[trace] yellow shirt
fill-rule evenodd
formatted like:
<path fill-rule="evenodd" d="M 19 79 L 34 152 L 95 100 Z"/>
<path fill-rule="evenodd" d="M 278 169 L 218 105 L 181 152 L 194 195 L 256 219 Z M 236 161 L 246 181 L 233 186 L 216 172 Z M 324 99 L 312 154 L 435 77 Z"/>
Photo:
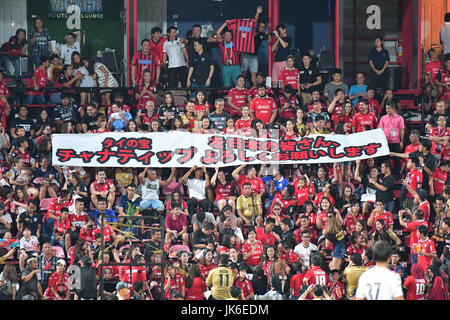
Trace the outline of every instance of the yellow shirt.
<path fill-rule="evenodd" d="M 311 134 L 329 134 L 331 133 L 330 130 L 324 128 L 323 131 L 323 132 L 318 131 L 315 127 L 311 132 Z"/>
<path fill-rule="evenodd" d="M 358 283 L 359 278 L 361 275 L 363 273 L 369 268 L 365 266 L 350 266 L 344 269 L 344 275 L 346 278 L 347 284 L 347 288 L 346 290 L 348 299 L 350 297 L 351 297 L 352 292 L 356 290 Z"/>
<path fill-rule="evenodd" d="M 233 286 L 234 280 L 234 275 L 233 271 L 229 268 L 223 267 L 218 267 L 210 271 L 206 281 L 206 285 L 211 288 L 211 293 L 214 298 L 218 300 L 223 300 L 227 299 L 232 298 L 229 289 Z"/>
<path fill-rule="evenodd" d="M 133 181 L 133 172 L 131 168 L 117 168 L 115 172 L 115 177 L 116 181 L 120 181 L 120 182 L 122 185 L 122 187 L 127 188 Z"/>
<path fill-rule="evenodd" d="M 262 202 L 260 196 L 256 194 L 252 194 L 252 196 L 251 197 L 247 197 L 243 195 L 239 196 L 237 200 L 237 210 L 242 210 L 244 215 L 249 219 L 251 219 L 257 216 L 258 214 L 258 205 L 262 205 Z M 253 201 L 252 199 L 253 196 Z"/>

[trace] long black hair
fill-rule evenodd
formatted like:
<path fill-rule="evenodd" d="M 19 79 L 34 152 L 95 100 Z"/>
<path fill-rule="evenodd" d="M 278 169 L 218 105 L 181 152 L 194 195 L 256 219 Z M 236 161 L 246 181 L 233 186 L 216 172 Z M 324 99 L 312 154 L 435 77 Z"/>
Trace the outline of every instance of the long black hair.
<path fill-rule="evenodd" d="M 200 269 L 198 264 L 196 262 L 195 264 L 191 264 L 191 266 L 190 266 L 186 277 L 185 284 L 186 288 L 191 288 L 194 280 L 196 277 L 200 277 Z"/>

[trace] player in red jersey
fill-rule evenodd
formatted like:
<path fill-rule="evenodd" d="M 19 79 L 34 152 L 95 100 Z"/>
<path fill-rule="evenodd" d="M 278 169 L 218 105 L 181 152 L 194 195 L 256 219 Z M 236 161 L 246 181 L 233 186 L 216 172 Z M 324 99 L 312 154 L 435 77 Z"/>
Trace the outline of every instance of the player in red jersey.
<path fill-rule="evenodd" d="M 426 63 L 425 67 L 426 75 L 426 92 L 428 101 L 426 106 L 426 110 L 430 110 L 433 104 L 435 105 L 437 101 L 442 96 L 444 87 L 436 85 L 436 79 L 437 75 L 441 73 L 442 69 L 442 65 L 439 59 L 439 54 L 432 47 L 428 52 L 428 57 L 430 58 L 430 62 Z M 432 95 L 432 90 L 436 90 L 437 94 L 433 99 Z"/>
<path fill-rule="evenodd" d="M 290 55 L 287 58 L 286 63 L 286 67 L 281 69 L 279 77 L 279 81 L 281 81 L 281 87 L 284 92 L 284 87 L 287 85 L 291 85 L 292 89 L 296 91 L 298 93 L 300 92 L 299 87 L 300 89 L 300 73 L 298 69 L 294 67 L 295 60 L 294 56 Z"/>
<path fill-rule="evenodd" d="M 236 82 L 236 87 L 232 88 L 228 91 L 227 100 L 227 108 L 224 109 L 232 116 L 241 116 L 243 107 L 248 106 L 250 102 L 249 93 L 248 89 L 245 88 L 245 79 L 242 75 L 238 75 Z"/>
<path fill-rule="evenodd" d="M 363 129 L 364 126 L 369 125 L 374 130 L 377 126 L 377 119 L 375 114 L 370 112 L 368 108 L 369 104 L 368 100 L 366 99 L 360 99 L 359 104 L 360 112 L 356 113 L 353 117 L 352 122 L 352 129 L 353 133 L 365 131 Z"/>
<path fill-rule="evenodd" d="M 108 204 L 107 209 L 112 209 L 115 199 L 115 194 L 116 188 L 114 184 L 111 180 L 106 178 L 106 171 L 103 169 L 99 169 L 96 176 L 96 180 L 92 182 L 90 186 L 91 196 L 91 200 L 96 208 L 97 208 L 98 197 L 102 197 L 106 199 Z"/>
<path fill-rule="evenodd" d="M 250 106 L 250 110 L 252 119 L 258 119 L 262 121 L 266 125 L 270 124 L 271 125 L 274 123 L 277 115 L 277 105 L 274 99 L 267 96 L 266 89 L 265 85 L 258 85 L 258 96 L 251 101 Z"/>
<path fill-rule="evenodd" d="M 411 266 L 411 275 L 407 277 L 402 287 L 407 290 L 406 296 L 406 300 L 425 300 L 426 287 L 426 283 L 425 274 L 423 269 L 421 265 L 416 263 Z"/>
<path fill-rule="evenodd" d="M 235 280 L 234 285 L 239 287 L 242 291 L 242 294 L 243 300 L 250 300 L 254 295 L 254 293 L 252 285 L 250 281 L 247 277 L 248 267 L 246 264 L 241 264 L 239 267 L 239 275 Z"/>

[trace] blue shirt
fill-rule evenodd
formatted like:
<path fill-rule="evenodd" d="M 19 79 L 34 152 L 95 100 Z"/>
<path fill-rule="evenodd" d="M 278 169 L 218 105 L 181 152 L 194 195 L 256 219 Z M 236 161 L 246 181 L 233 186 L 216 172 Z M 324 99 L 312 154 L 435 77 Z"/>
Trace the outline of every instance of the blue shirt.
<path fill-rule="evenodd" d="M 275 193 L 280 191 L 284 189 L 289 183 L 287 179 L 283 178 L 279 181 L 275 180 L 273 176 L 266 176 L 268 177 L 263 177 L 261 178 L 264 183 L 266 186 L 268 191 L 270 191 L 270 184 L 269 186 L 270 181 L 274 181 L 274 184 L 276 191 Z M 273 199 L 273 194 L 272 196 L 269 192 L 268 194 L 268 199 Z"/>
<path fill-rule="evenodd" d="M 108 222 L 117 222 L 117 219 L 114 211 L 110 209 L 106 209 L 104 214 L 107 216 L 108 216 L 107 221 Z M 99 214 L 99 210 L 96 210 L 91 212 L 90 211 L 89 215 L 94 217 L 95 218 L 95 222 L 98 227 L 99 224 L 97 218 Z"/>
<path fill-rule="evenodd" d="M 352 86 L 351 87 L 349 91 L 349 96 L 353 95 L 364 94 L 365 96 L 367 89 L 367 85 L 360 86 L 356 84 Z M 356 106 L 359 98 L 356 98 L 352 100 L 354 106 Z"/>
<path fill-rule="evenodd" d="M 122 195 L 119 200 L 119 207 L 123 208 L 124 212 L 125 211 L 128 209 L 129 203 L 130 203 L 135 206 L 135 207 L 140 206 L 141 198 L 139 197 L 137 197 L 135 201 L 132 201 L 129 199 L 127 194 L 123 195 Z"/>
<path fill-rule="evenodd" d="M 124 119 L 122 118 L 121 118 L 117 120 L 114 120 L 111 124 L 114 130 L 121 131 L 127 126 Z M 128 121 L 132 119 L 131 113 L 123 111 L 125 117 Z"/>

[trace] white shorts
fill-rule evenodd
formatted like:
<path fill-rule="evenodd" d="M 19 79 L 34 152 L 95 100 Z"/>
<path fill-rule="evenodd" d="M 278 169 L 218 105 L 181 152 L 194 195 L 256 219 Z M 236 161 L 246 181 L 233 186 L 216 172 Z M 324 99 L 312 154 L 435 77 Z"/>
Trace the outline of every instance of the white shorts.
<path fill-rule="evenodd" d="M 258 71 L 258 56 L 254 55 L 251 55 L 246 53 L 242 53 L 241 56 L 241 68 L 243 72 L 246 72 L 248 69 L 251 72 L 257 73 Z"/>

